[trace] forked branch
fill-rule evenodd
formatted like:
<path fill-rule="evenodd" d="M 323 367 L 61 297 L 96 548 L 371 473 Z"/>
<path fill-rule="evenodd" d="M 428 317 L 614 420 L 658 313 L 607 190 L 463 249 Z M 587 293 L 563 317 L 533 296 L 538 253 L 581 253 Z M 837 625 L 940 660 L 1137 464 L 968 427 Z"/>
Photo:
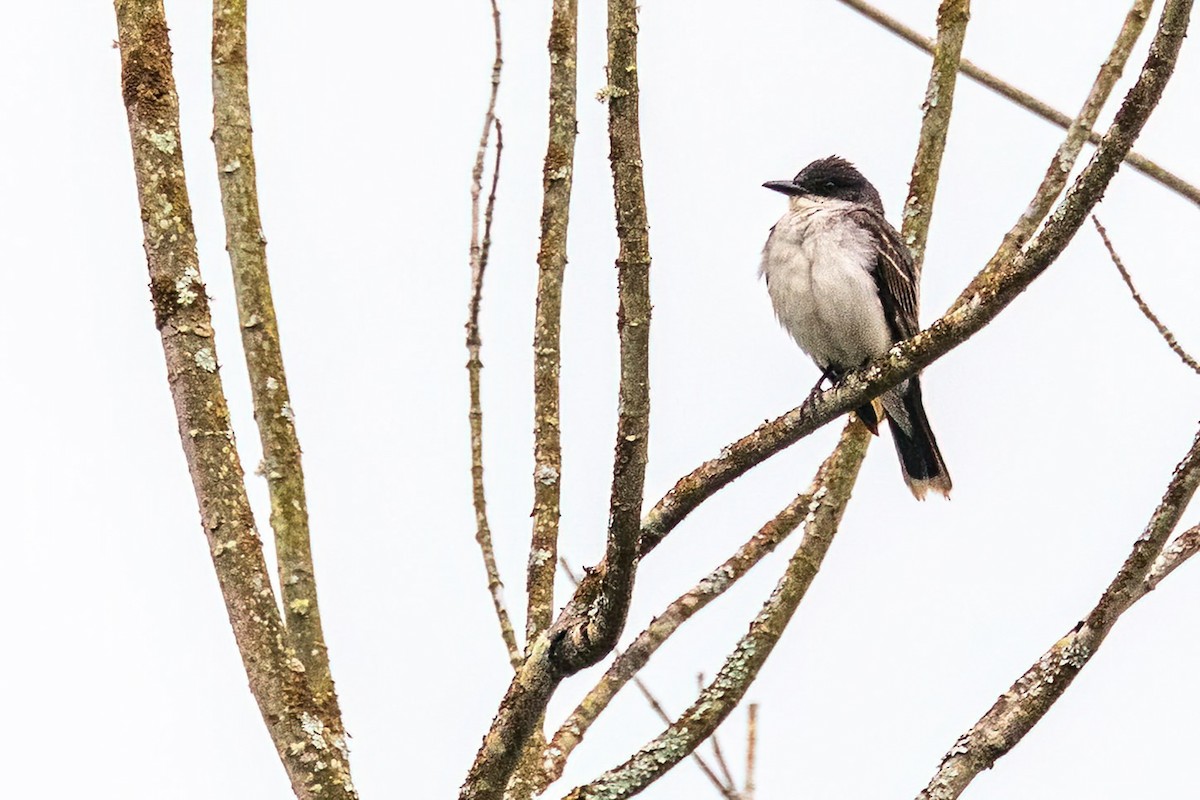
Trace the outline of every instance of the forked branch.
<path fill-rule="evenodd" d="M 305 665 L 291 649 L 271 584 L 249 502 L 222 386 L 206 289 L 201 278 L 181 147 L 178 105 L 166 19 L 161 0 L 116 0 L 123 98 L 127 112 L 156 325 L 159 330 L 184 451 L 225 605 L 252 691 L 298 800 L 357 798 L 350 777 L 345 737 L 322 722 L 324 708 L 309 691 Z"/>
<path fill-rule="evenodd" d="M 596 780 L 571 792 L 566 800 L 621 800 L 639 793 L 703 742 L 739 703 L 761 667 L 777 643 L 816 574 L 835 534 L 872 435 L 857 419 L 851 419 L 832 455 L 819 469 L 810 491 L 811 497 L 804 520 L 804 535 L 774 591 L 715 677 L 685 714 L 620 766 L 603 774 Z"/>
<path fill-rule="evenodd" d="M 1200 483 L 1200 435 L 1198 431 L 1189 451 L 1176 468 L 1162 500 L 1118 573 L 1088 616 L 1060 639 L 1027 670 L 974 726 L 959 738 L 945 756 L 930 783 L 918 796 L 918 800 L 952 800 L 960 795 L 979 772 L 990 767 L 1017 744 L 1045 715 L 1095 653 L 1122 614 L 1154 587 L 1148 580 L 1163 554 L 1164 546 Z"/>
<path fill-rule="evenodd" d="M 490 251 L 491 229 L 499 178 L 503 143 L 502 126 L 495 113 L 502 66 L 502 45 L 500 13 L 496 0 L 491 1 L 495 48 L 489 97 L 471 179 L 471 234 L 470 245 L 471 291 L 466 328 L 466 344 L 468 352 L 469 414 L 471 449 L 472 496 L 476 522 L 476 541 L 481 551 L 489 593 L 510 664 L 516 669 L 522 657 L 505 602 L 487 514 L 483 459 L 483 415 L 481 395 L 482 363 L 481 355 L 482 341 L 479 319 L 483 294 L 483 285 Z M 481 198 L 486 156 L 493 127 L 496 140 L 491 186 L 481 218 Z"/>

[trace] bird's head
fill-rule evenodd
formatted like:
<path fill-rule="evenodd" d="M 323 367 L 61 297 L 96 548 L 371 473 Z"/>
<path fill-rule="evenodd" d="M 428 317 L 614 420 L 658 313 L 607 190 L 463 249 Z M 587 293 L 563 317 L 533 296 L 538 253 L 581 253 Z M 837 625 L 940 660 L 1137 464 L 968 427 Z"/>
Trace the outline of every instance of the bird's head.
<path fill-rule="evenodd" d="M 814 161 L 805 167 L 791 180 L 768 181 L 762 186 L 795 198 L 802 198 L 811 202 L 820 202 L 823 198 L 865 205 L 883 213 L 882 201 L 877 190 L 851 163 L 836 155 Z"/>

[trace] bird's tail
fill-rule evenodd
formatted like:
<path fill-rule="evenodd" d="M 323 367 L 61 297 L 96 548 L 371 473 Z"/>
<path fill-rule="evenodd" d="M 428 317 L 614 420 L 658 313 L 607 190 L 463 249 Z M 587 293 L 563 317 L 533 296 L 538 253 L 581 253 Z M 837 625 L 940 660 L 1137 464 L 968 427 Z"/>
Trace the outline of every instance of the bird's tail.
<path fill-rule="evenodd" d="M 916 498 L 922 501 L 931 490 L 948 498 L 952 483 L 924 409 L 918 377 L 914 377 L 882 398 L 905 481 Z"/>

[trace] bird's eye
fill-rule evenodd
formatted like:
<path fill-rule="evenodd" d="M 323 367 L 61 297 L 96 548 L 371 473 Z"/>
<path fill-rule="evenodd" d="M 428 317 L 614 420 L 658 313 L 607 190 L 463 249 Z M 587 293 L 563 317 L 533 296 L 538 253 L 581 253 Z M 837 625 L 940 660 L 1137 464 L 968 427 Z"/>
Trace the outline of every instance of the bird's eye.
<path fill-rule="evenodd" d="M 827 181 L 824 185 L 825 190 L 832 190 L 836 189 L 836 184 L 832 181 Z"/>

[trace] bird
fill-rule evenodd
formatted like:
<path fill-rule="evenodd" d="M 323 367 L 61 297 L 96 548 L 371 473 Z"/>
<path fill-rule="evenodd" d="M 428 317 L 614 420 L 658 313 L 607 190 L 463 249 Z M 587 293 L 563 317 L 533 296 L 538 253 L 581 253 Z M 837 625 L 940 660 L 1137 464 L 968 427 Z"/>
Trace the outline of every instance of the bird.
<path fill-rule="evenodd" d="M 782 327 L 823 372 L 814 393 L 827 378 L 835 382 L 918 332 L 919 279 L 912 258 L 899 233 L 886 221 L 880 194 L 852 163 L 835 155 L 808 163 L 793 179 L 768 181 L 762 186 L 788 196 L 788 210 L 771 229 L 762 253 L 760 275 L 765 278 L 773 308 Z M 879 399 L 892 434 L 904 480 L 914 496 L 921 501 L 931 492 L 949 498 L 952 482 L 924 408 L 918 374 L 885 392 Z M 873 403 L 855 410 L 861 420 L 877 435 L 880 419 Z"/>

